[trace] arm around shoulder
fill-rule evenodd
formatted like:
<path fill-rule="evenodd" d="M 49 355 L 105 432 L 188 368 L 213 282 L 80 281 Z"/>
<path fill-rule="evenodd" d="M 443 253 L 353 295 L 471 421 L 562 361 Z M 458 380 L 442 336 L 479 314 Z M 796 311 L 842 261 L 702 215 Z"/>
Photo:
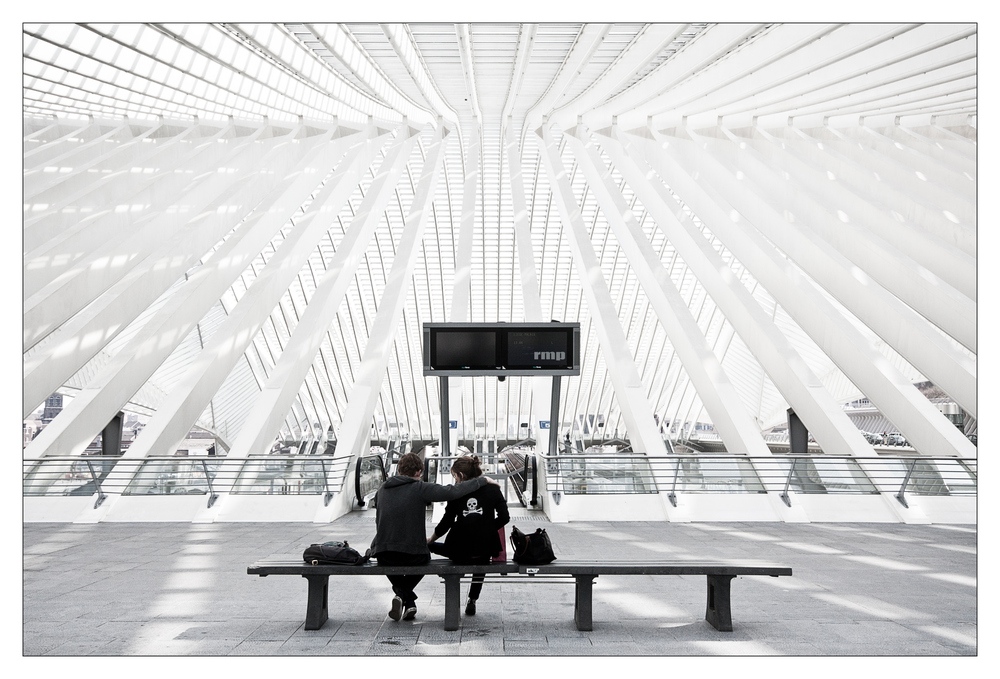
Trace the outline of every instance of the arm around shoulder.
<path fill-rule="evenodd" d="M 433 483 L 423 483 L 422 490 L 423 497 L 428 501 L 446 501 L 462 497 L 473 492 L 486 484 L 487 478 L 482 476 L 453 485 L 446 486 Z"/>

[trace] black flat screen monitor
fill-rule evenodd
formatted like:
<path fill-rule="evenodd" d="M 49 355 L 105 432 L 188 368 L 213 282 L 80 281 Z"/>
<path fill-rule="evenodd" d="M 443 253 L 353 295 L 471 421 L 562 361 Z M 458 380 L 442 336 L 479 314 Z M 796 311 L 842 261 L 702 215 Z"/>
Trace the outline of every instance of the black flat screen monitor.
<path fill-rule="evenodd" d="M 498 341 L 496 329 L 439 329 L 431 335 L 431 365 L 438 370 L 495 370 L 499 366 L 497 353 Z"/>
<path fill-rule="evenodd" d="M 546 369 L 573 370 L 575 358 L 573 335 L 573 328 L 557 327 L 554 328 L 509 329 L 506 334 L 506 367 L 511 370 L 542 370 Z"/>

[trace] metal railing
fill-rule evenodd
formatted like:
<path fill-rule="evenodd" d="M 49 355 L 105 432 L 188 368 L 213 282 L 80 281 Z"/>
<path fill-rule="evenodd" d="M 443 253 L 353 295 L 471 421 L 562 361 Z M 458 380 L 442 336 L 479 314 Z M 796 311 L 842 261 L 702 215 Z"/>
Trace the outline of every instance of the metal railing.
<path fill-rule="evenodd" d="M 137 496 L 160 495 L 207 495 L 210 508 L 221 493 L 244 495 L 324 495 L 326 505 L 335 493 L 341 490 L 349 464 L 348 458 L 335 458 L 323 455 L 266 455 L 232 459 L 218 456 L 175 456 L 134 459 L 100 456 L 36 458 L 23 460 L 23 493 L 24 497 L 87 495 L 97 495 L 95 509 L 109 495 Z"/>
<path fill-rule="evenodd" d="M 826 455 L 777 455 L 760 457 L 720 454 L 650 456 L 628 452 L 602 454 L 524 454 L 523 461 L 504 454 L 505 471 L 487 470 L 492 477 L 511 482 L 523 506 L 538 504 L 536 459 L 540 457 L 547 488 L 558 498 L 564 495 L 592 495 L 665 493 L 674 506 L 678 494 L 777 493 L 789 507 L 794 494 L 869 494 L 890 493 L 905 507 L 909 496 L 977 496 L 978 484 L 976 458 L 904 456 L 855 457 Z M 96 496 L 95 508 L 110 495 L 207 495 L 209 508 L 222 493 L 242 495 L 324 495 L 326 505 L 342 488 L 351 459 L 317 455 L 268 455 L 237 459 L 215 456 L 178 456 L 135 459 L 100 456 L 23 459 L 23 493 L 25 497 Z M 388 475 L 381 455 L 366 455 L 356 460 L 354 471 L 359 504 L 364 503 Z M 425 460 L 425 479 L 442 482 L 454 458 L 430 457 Z"/>
<path fill-rule="evenodd" d="M 558 495 L 597 495 L 666 493 L 673 506 L 679 493 L 759 493 L 776 492 L 790 507 L 792 494 L 868 494 L 891 493 L 906 507 L 906 495 L 977 495 L 977 461 L 973 458 L 899 456 L 857 457 L 823 455 L 779 455 L 760 457 L 720 454 L 650 456 L 631 453 L 617 453 L 596 455 L 574 454 L 540 455 L 548 489 Z"/>

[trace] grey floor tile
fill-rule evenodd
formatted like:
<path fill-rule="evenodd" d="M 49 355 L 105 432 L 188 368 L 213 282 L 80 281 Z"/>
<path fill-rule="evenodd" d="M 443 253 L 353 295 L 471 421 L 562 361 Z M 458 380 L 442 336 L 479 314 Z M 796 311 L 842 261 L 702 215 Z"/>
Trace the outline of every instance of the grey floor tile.
<path fill-rule="evenodd" d="M 976 526 L 921 525 L 722 523 L 716 524 L 604 523 L 545 524 L 561 557 L 639 559 L 669 555 L 695 559 L 742 556 L 787 562 L 795 571 L 793 578 L 739 578 L 733 582 L 733 633 L 720 633 L 704 621 L 704 577 L 601 577 L 595 586 L 594 631 L 583 633 L 573 625 L 573 585 L 526 583 L 514 579 L 487 583 L 477 617 L 462 618 L 460 631 L 443 631 L 444 601 L 442 584 L 428 579 L 421 583 L 418 620 L 396 624 L 385 616 L 391 593 L 383 578 L 343 577 L 331 590 L 331 618 L 319 631 L 304 630 L 305 584 L 300 578 L 256 578 L 245 575 L 246 563 L 274 552 L 296 553 L 305 544 L 339 534 L 364 545 L 375 530 L 370 516 L 350 515 L 327 527 L 287 523 L 233 524 L 25 524 L 24 541 L 22 652 L 26 655 L 425 655 L 609 655 L 613 656 L 814 655 L 977 656 L 978 650 Z M 125 546 L 135 559 L 122 559 Z"/>

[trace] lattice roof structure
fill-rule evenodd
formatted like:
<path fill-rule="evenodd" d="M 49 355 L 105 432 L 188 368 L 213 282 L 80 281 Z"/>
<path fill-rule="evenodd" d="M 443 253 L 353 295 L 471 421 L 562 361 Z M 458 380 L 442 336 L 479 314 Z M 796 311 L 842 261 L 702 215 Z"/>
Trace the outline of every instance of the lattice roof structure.
<path fill-rule="evenodd" d="M 24 329 L 24 416 L 58 390 L 74 400 L 28 447 L 25 455 L 77 455 L 121 408 L 150 418 L 129 454 L 169 455 L 193 426 L 212 431 L 233 455 L 266 452 L 274 439 L 312 439 L 332 429 L 350 451 L 376 437 L 438 438 L 439 384 L 422 376 L 421 323 L 448 321 L 580 321 L 583 329 L 583 373 L 564 381 L 560 421 L 581 436 L 629 438 L 642 451 L 685 437 L 697 422 L 711 422 L 729 451 L 767 454 L 762 433 L 796 411 L 825 453 L 873 453 L 842 410 L 845 402 L 867 397 L 920 453 L 975 456 L 974 448 L 913 384 L 931 380 L 974 418 L 977 413 L 977 27 L 973 24 L 512 23 L 322 24 L 64 24 L 23 25 Z M 540 378 L 463 379 L 452 401 L 462 436 L 510 439 L 542 435 L 548 389 Z"/>

